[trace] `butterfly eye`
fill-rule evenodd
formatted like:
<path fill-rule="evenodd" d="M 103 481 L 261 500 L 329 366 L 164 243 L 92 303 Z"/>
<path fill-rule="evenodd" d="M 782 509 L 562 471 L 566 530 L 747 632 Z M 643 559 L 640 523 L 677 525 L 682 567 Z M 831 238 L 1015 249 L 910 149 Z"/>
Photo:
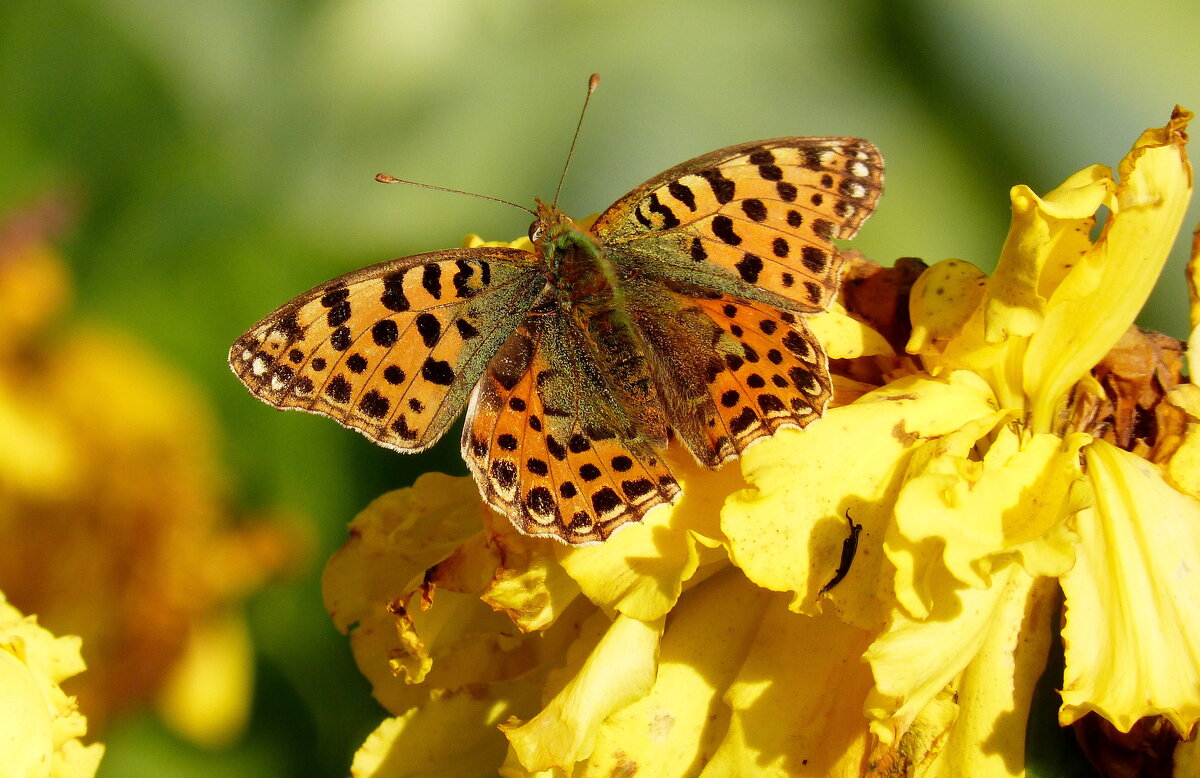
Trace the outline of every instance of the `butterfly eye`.
<path fill-rule="evenodd" d="M 532 222 L 528 231 L 528 235 L 531 241 L 537 242 L 542 236 L 544 232 L 544 226 L 540 219 Z"/>

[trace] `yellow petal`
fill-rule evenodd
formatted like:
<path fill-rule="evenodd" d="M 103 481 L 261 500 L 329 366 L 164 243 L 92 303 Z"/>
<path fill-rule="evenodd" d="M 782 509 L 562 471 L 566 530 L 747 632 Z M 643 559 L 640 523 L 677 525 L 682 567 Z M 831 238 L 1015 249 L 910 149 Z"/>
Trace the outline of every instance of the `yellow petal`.
<path fill-rule="evenodd" d="M 953 590 L 963 585 L 979 588 L 989 585 L 990 572 L 1016 557 L 1033 575 L 1061 575 L 1073 562 L 1072 537 L 1064 525 L 1083 489 L 1078 450 L 1091 438 L 1078 432 L 1066 441 L 1048 434 L 1030 436 L 1018 432 L 1007 420 L 1010 414 L 1003 412 L 974 421 L 935 441 L 926 442 L 915 455 L 895 505 L 896 521 L 885 536 L 884 551 L 896 569 L 896 596 L 900 603 L 917 618 L 925 617 L 937 596 L 954 596 Z M 981 446 L 987 449 L 982 459 L 971 457 Z"/>
<path fill-rule="evenodd" d="M 1200 737 L 1194 737 L 1190 740 L 1179 742 L 1172 754 L 1173 767 L 1172 778 L 1189 778 L 1200 774 Z"/>
<path fill-rule="evenodd" d="M 1179 445 L 1163 465 L 1169 482 L 1178 489 L 1194 497 L 1200 498 L 1200 423 L 1193 422 L 1186 425 Z M 1176 388 L 1200 388 L 1190 384 Z"/>
<path fill-rule="evenodd" d="M 349 526 L 350 539 L 328 562 L 322 579 L 325 605 L 339 630 L 345 632 L 365 619 L 378 619 L 380 606 L 401 592 L 414 589 L 423 578 L 426 570 L 446 558 L 465 540 L 479 529 L 481 513 L 480 501 L 470 478 L 455 478 L 431 472 L 420 477 L 413 487 L 390 492 L 374 500 Z"/>
<path fill-rule="evenodd" d="M 183 655 L 169 673 L 159 694 L 158 707 L 160 714 L 172 729 L 194 743 L 211 749 L 229 746 L 243 730 L 248 719 L 253 688 L 253 649 L 247 623 L 242 612 L 230 611 L 209 616 L 205 621 L 192 627 Z"/>
<path fill-rule="evenodd" d="M 337 627 L 351 636 L 351 646 L 360 669 L 372 683 L 377 700 L 397 714 L 424 698 L 426 692 L 410 687 L 434 671 L 435 658 L 445 655 L 447 667 L 429 680 L 432 685 L 454 687 L 472 680 L 482 682 L 508 677 L 511 655 L 495 648 L 509 642 L 516 629 L 504 615 L 496 613 L 472 594 L 436 589 L 430 601 L 425 572 L 457 553 L 467 537 L 478 532 L 483 511 L 473 480 L 432 473 L 421 476 L 411 488 L 390 492 L 373 501 L 350 525 L 351 539 L 328 561 L 323 580 L 325 603 Z M 494 570 L 496 561 L 484 543 L 468 546 L 474 556 L 461 570 Z"/>
<path fill-rule="evenodd" d="M 1018 565 L 1012 564 L 994 574 L 991 587 L 980 589 L 959 589 L 957 599 L 940 601 L 925 620 L 913 620 L 897 609 L 891 625 L 864 653 L 876 680 L 865 704 L 872 730 L 886 744 L 905 734 L 921 712 L 951 683 L 957 683 L 962 730 L 954 747 L 962 753 L 985 746 L 977 757 L 985 762 L 997 759 L 1008 760 L 1023 754 L 1023 731 L 1033 687 L 1040 675 L 1049 639 L 1048 603 L 1040 589 L 1036 600 L 1029 599 L 1034 580 Z M 1041 632 L 1024 621 L 1032 613 L 1043 618 Z M 959 775 L 990 775 L 996 773 L 963 769 Z M 972 712 L 965 709 L 968 703 L 979 707 Z"/>
<path fill-rule="evenodd" d="M 1096 505 L 1078 514 L 1079 541 L 1076 566 L 1061 580 L 1066 599 L 1064 637 L 1066 665 L 1060 722 L 1067 725 L 1093 710 L 1124 732 L 1140 717 L 1162 715 L 1185 735 L 1200 718 L 1200 502 L 1170 487 L 1153 464 L 1098 439 L 1085 449 L 1086 465 L 1094 487 Z"/>
<path fill-rule="evenodd" d="M 817 614 L 817 594 L 837 571 L 847 530 L 845 513 L 863 526 L 858 552 L 848 576 L 830 593 L 845 619 L 862 627 L 877 628 L 884 622 L 878 587 L 885 574 L 881 544 L 910 454 L 924 439 L 943 435 L 976 418 L 994 413 L 989 389 L 976 375 L 960 370 L 943 381 L 910 376 L 864 396 L 852 405 L 836 408 L 802 432 L 786 430 L 746 451 L 741 461 L 749 488 L 730 496 L 722 513 L 722 526 L 728 539 L 731 557 L 753 582 L 770 590 L 793 592 L 792 609 Z"/>
<path fill-rule="evenodd" d="M 1193 377 L 1200 376 L 1200 225 L 1193 231 L 1190 259 L 1187 265 L 1186 276 L 1189 295 L 1189 314 L 1190 332 L 1188 340 L 1187 358 L 1188 374 Z"/>
<path fill-rule="evenodd" d="M 736 569 L 728 568 L 687 592 L 673 611 L 662 639 L 657 677 L 648 695 L 610 716 L 600 728 L 596 744 L 582 776 L 643 775 L 665 778 L 696 775 L 708 754 L 712 753 L 724 735 L 729 721 L 729 710 L 721 698 L 746 659 L 767 603 L 778 598 L 751 584 Z"/>
<path fill-rule="evenodd" d="M 11 775 L 49 776 L 54 748 L 52 733 L 53 710 L 48 705 L 36 677 L 12 650 L 0 644 L 0 752 L 4 771 Z"/>
<path fill-rule="evenodd" d="M 567 667 L 579 669 L 535 718 L 523 724 L 512 722 L 502 727 L 522 765 L 528 770 L 535 771 L 556 767 L 568 771 L 579 761 L 591 757 L 602 722 L 611 714 L 645 696 L 654 682 L 659 637 L 663 628 L 663 619 L 648 623 L 619 614 L 599 639 L 595 641 L 582 637 L 569 653 Z"/>
<path fill-rule="evenodd" d="M 1192 192 L 1191 170 L 1184 147 L 1190 113 L 1178 110 L 1166 127 L 1146 131 L 1119 165 L 1119 181 L 1114 196 L 1108 200 L 1111 213 L 1099 239 L 1074 264 L 1050 295 L 1042 324 L 1031 336 L 1024 359 L 1024 389 L 1031 412 L 1031 427 L 1036 431 L 1050 431 L 1058 405 L 1072 385 L 1106 354 L 1133 322 L 1154 285 L 1176 237 Z"/>
<path fill-rule="evenodd" d="M 975 320 L 975 335 L 973 347 L 983 347 L 981 307 L 987 288 L 987 276 L 973 265 L 958 259 L 948 259 L 931 266 L 922 273 L 910 292 L 909 312 L 912 323 L 912 333 L 905 350 L 909 353 L 922 355 L 933 368 L 939 365 L 951 342 L 964 339 L 970 321 Z"/>
<path fill-rule="evenodd" d="M 1027 721 L 1034 690 L 1045 668 L 1051 637 L 1051 620 L 1058 594 L 1057 582 L 1050 578 L 1040 578 L 1033 581 L 1025 597 L 1020 596 L 1027 576 L 1014 570 L 1013 580 L 976 655 L 959 678 L 955 688 L 958 714 L 948 737 L 938 750 L 927 778 L 957 778 L 964 776 L 1024 776 Z"/>
<path fill-rule="evenodd" d="M 894 351 L 883 336 L 867 325 L 848 315 L 840 305 L 835 303 L 832 309 L 821 315 L 809 317 L 804 322 L 822 344 L 828 357 L 832 359 L 851 359 L 864 356 L 893 355 Z"/>
<path fill-rule="evenodd" d="M 85 778 L 94 775 L 103 754 L 103 745 L 95 743 L 85 746 L 78 740 L 86 734 L 86 719 L 77 708 L 75 698 L 65 694 L 59 683 L 83 671 L 84 665 L 80 653 L 80 638 L 72 636 L 57 637 L 38 625 L 35 617 L 23 615 L 7 601 L 0 591 L 0 774 L 7 776 L 52 776 L 66 778 Z"/>
<path fill-rule="evenodd" d="M 986 315 L 986 340 L 994 344 L 1010 336 L 1029 336 L 1040 326 L 1049 294 L 1055 289 L 1072 262 L 1091 247 L 1089 233 L 1095 223 L 1095 213 L 1115 187 L 1110 170 L 1106 166 L 1094 165 L 1075 174 L 1044 198 L 1039 198 L 1028 186 L 1018 185 L 1011 189 L 1012 221 L 996 270 L 988 284 Z"/>
<path fill-rule="evenodd" d="M 535 687 L 522 684 L 507 684 L 486 689 L 474 688 L 456 693 L 438 693 L 422 705 L 400 716 L 387 719 L 370 735 L 355 755 L 351 770 L 352 778 L 425 778 L 429 776 L 494 776 L 506 753 L 506 741 L 495 729 L 516 708 L 536 704 Z"/>
<path fill-rule="evenodd" d="M 492 578 L 483 589 L 481 599 L 493 608 L 504 613 L 524 632 L 544 630 L 556 621 L 566 608 L 572 604 L 581 592 L 579 584 L 569 575 L 557 558 L 556 551 L 560 544 L 544 538 L 534 538 L 520 534 L 506 517 L 496 515 L 489 520 L 490 541 L 501 550 L 500 559 Z"/>
<path fill-rule="evenodd" d="M 866 666 L 857 659 L 870 642 L 870 634 L 847 625 L 833 613 L 812 617 L 793 613 L 786 608 L 786 598 L 778 596 L 769 603 L 745 661 L 724 699 L 732 710 L 726 735 L 701 774 L 704 778 L 743 776 L 790 778 L 805 776 L 860 775 L 868 742 L 868 732 L 861 704 L 872 682 Z"/>
<path fill-rule="evenodd" d="M 463 248 L 492 247 L 508 247 L 520 249 L 528 251 L 533 251 L 533 246 L 532 241 L 527 237 L 521 237 L 513 241 L 487 241 L 478 235 L 474 234 L 468 234 L 463 241 Z"/>
<path fill-rule="evenodd" d="M 724 553 L 700 543 L 700 538 L 719 538 L 719 509 L 726 496 L 745 485 L 736 469 L 729 467 L 715 473 L 700 467 L 690 458 L 668 454 L 667 459 L 683 489 L 683 497 L 677 505 L 652 510 L 640 524 L 622 529 L 602 544 L 582 547 L 557 546 L 556 551 L 564 569 L 578 584 L 588 598 L 610 612 L 617 612 L 646 621 L 652 621 L 666 614 L 674 605 L 685 581 L 691 577 L 702 562 L 719 559 Z"/>

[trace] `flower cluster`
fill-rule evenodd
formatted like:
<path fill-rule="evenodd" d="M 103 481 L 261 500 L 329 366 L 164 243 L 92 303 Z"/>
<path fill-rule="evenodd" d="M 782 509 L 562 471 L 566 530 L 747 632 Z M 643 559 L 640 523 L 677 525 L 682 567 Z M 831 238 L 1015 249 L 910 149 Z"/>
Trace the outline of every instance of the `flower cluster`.
<path fill-rule="evenodd" d="M 326 604 L 382 703 L 392 714 L 358 751 L 353 775 L 466 774 L 608 776 L 945 774 L 1022 775 L 1030 701 L 1055 631 L 1061 629 L 1066 664 L 1059 719 L 1063 726 L 1097 715 L 1121 732 L 1156 719 L 1179 741 L 1195 734 L 1200 698 L 1200 388 L 1179 378 L 1180 347 L 1132 328 L 1180 228 L 1193 183 L 1185 151 L 1188 113 L 1177 109 L 1166 126 L 1145 132 L 1116 170 L 1089 166 L 1041 198 L 1023 185 L 1012 189 L 1013 224 L 991 277 L 960 260 L 885 270 L 856 259 L 838 309 L 811 322 L 834 362 L 836 402 L 821 421 L 802 431 L 785 430 L 745 452 L 738 466 L 712 473 L 674 456 L 685 497 L 596 547 L 572 548 L 523 536 L 481 504 L 471 479 L 430 474 L 375 501 L 353 521 L 350 540 L 325 569 Z M 1175 748 L 1176 770 L 1200 760 L 1192 740 Z M 846 561 L 847 518 L 861 529 L 854 559 Z"/>

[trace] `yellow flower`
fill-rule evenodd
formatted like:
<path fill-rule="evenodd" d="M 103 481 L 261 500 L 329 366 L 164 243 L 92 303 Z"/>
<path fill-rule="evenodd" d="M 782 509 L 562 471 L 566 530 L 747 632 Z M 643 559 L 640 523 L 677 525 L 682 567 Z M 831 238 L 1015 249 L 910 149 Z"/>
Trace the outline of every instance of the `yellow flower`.
<path fill-rule="evenodd" d="M 103 745 L 96 743 L 85 746 L 80 739 L 86 734 L 87 720 L 78 710 L 74 698 L 64 693 L 58 684 L 85 670 L 80 653 L 80 640 L 76 637 L 56 637 L 38 624 L 35 616 L 26 616 L 9 604 L 0 591 L 0 775 L 33 777 L 80 778 L 94 775 L 104 751 Z"/>
<path fill-rule="evenodd" d="M 0 584 L 10 599 L 54 629 L 82 636 L 91 670 L 72 684 L 97 730 L 112 714 L 142 702 L 157 702 L 165 719 L 180 733 L 206 746 L 226 744 L 240 732 L 249 714 L 253 658 L 240 601 L 296 553 L 294 533 L 262 523 L 235 529 L 224 500 L 209 409 L 196 390 L 145 347 L 127 336 L 94 327 L 64 326 L 50 339 L 45 331 L 68 296 L 69 276 L 47 237 L 47 221 L 37 210 L 0 229 L 0 315 L 9 327 L 0 360 L 0 508 Z"/>
<path fill-rule="evenodd" d="M 595 547 L 573 549 L 516 534 L 506 520 L 481 507 L 471 480 L 426 475 L 411 489 L 383 496 L 354 521 L 351 541 L 326 569 L 326 600 L 381 701 L 392 713 L 355 759 L 355 776 L 403 775 L 405 770 L 584 776 L 862 775 L 866 770 L 973 775 L 1023 775 L 1026 725 L 1033 689 L 1045 666 L 1060 582 L 1066 597 L 1062 724 L 1094 711 L 1123 731 L 1144 717 L 1161 715 L 1184 737 L 1200 718 L 1200 389 L 1173 387 L 1161 411 L 1189 426 L 1133 454 L 1112 444 L 1084 409 L 1105 390 L 1090 372 L 1128 330 L 1164 263 L 1190 195 L 1191 173 L 1184 151 L 1188 113 L 1177 110 L 1165 127 L 1145 132 L 1117 170 L 1089 167 L 1043 198 L 1023 186 L 1012 189 L 1013 221 L 996 273 L 990 278 L 958 259 L 925 270 L 911 290 L 908 356 L 885 310 L 856 305 L 812 320 L 835 363 L 835 407 L 804 431 L 786 430 L 745 452 L 737 468 L 710 473 L 674 457 L 685 498 Z M 845 570 L 846 517 L 862 527 L 856 554 Z M 1102 205 L 1110 214 L 1097 238 L 1091 237 Z"/>

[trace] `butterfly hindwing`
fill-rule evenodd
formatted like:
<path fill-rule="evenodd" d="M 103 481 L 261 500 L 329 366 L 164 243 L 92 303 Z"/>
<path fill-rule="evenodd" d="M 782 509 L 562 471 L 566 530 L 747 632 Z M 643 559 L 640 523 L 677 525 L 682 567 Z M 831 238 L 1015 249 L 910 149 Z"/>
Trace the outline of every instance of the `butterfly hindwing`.
<path fill-rule="evenodd" d="M 802 428 L 823 414 L 833 392 L 827 361 L 819 343 L 803 323 L 803 317 L 765 304 L 723 296 L 719 298 L 696 300 L 697 304 L 722 331 L 720 346 L 724 369 L 713 372 L 709 391 L 717 409 L 718 424 L 712 429 L 713 446 L 720 450 L 725 437 L 738 455 L 757 439 L 768 436 L 785 426 Z"/>
<path fill-rule="evenodd" d="M 515 328 L 545 283 L 530 252 L 502 247 L 448 250 L 403 258 L 363 269 L 328 282 L 293 299 L 246 332 L 230 349 L 230 366 L 252 393 L 276 407 L 324 414 L 387 447 L 402 451 L 421 451 L 441 437 L 465 404 L 469 391 L 501 344 Z"/>
<path fill-rule="evenodd" d="M 627 282 L 626 301 L 645 338 L 663 402 L 675 435 L 687 445 L 702 465 L 715 469 L 744 451 L 751 443 L 785 426 L 804 427 L 822 414 L 832 393 L 827 360 L 819 344 L 804 324 L 805 316 L 756 301 L 745 300 L 681 284 L 666 285 L 641 276 Z"/>
<path fill-rule="evenodd" d="M 586 361 L 577 333 L 556 308 L 549 307 L 531 314 L 503 346 L 473 393 L 462 440 L 463 454 L 488 502 L 526 534 L 553 537 L 574 545 L 605 540 L 617 527 L 641 519 L 650 508 L 676 500 L 681 490 L 659 455 L 634 435 L 627 415 Z"/>
<path fill-rule="evenodd" d="M 619 200 L 597 219 L 592 229 L 615 261 L 663 278 L 699 284 L 724 293 L 773 303 L 802 313 L 826 310 L 836 292 L 842 264 L 831 241 L 851 237 L 873 211 L 882 187 L 882 159 L 873 145 L 861 139 L 834 137 L 794 137 L 751 142 L 712 152 L 665 171 Z"/>

